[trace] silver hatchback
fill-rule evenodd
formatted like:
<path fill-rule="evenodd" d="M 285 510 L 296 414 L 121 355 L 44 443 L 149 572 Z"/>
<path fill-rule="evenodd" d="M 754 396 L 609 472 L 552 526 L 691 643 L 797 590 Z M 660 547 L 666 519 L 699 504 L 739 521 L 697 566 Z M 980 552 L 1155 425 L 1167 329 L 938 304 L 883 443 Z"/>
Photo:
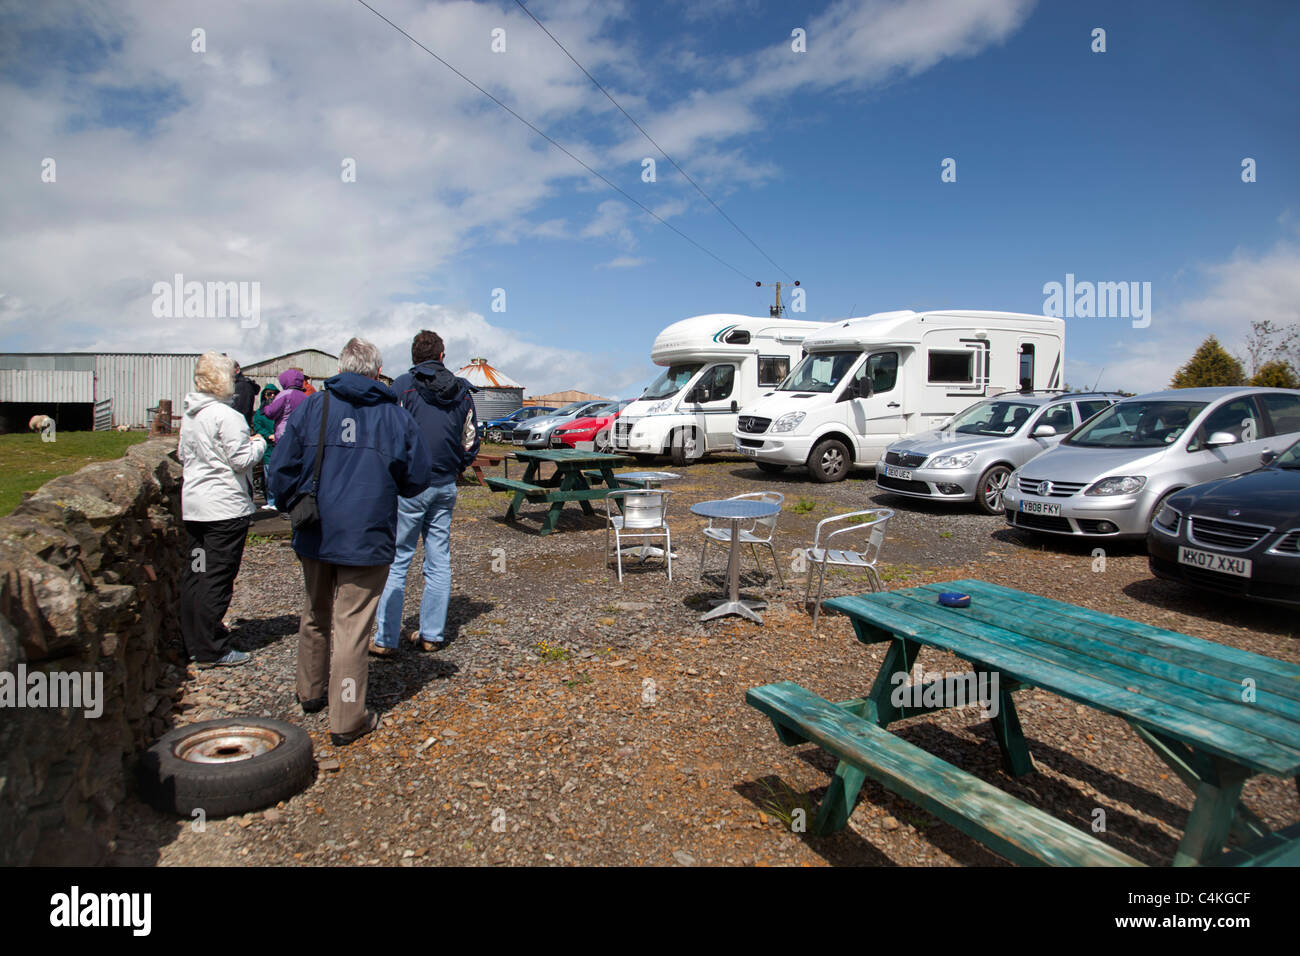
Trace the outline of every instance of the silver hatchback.
<path fill-rule="evenodd" d="M 1015 527 L 1063 535 L 1121 538 L 1145 538 L 1152 519 L 1168 496 L 1186 487 L 1255 470 L 1261 466 L 1261 456 L 1279 453 L 1300 438 L 1300 390 L 1242 387 L 1176 389 L 1133 397 L 1119 402 L 1016 471 L 1003 497 L 1006 521 Z"/>
<path fill-rule="evenodd" d="M 892 494 L 954 502 L 976 502 L 987 514 L 1002 514 L 1002 495 L 1014 470 L 1053 446 L 1076 427 L 1123 398 L 1117 393 L 1066 393 L 1041 391 L 1004 393 L 975 404 L 943 424 L 940 428 L 905 438 L 888 446 L 876 468 L 877 487 Z"/>

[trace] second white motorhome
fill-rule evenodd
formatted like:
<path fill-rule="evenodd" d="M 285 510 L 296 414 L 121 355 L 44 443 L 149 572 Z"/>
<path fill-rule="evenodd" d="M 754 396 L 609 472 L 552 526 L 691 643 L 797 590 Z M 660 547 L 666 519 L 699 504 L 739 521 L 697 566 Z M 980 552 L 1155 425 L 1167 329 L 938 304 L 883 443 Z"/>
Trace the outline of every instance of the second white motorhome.
<path fill-rule="evenodd" d="M 779 384 L 801 357 L 804 338 L 824 328 L 826 323 L 726 314 L 708 314 L 682 320 L 665 328 L 655 339 L 651 353 L 652 362 L 667 367 L 639 398 L 626 408 L 614 423 L 613 450 L 648 456 L 671 455 L 674 463 L 681 466 L 711 451 L 732 450 L 738 410 Z"/>
<path fill-rule="evenodd" d="M 824 482 L 843 480 L 853 467 L 874 467 L 887 446 L 899 438 L 930 429 L 982 398 L 1007 390 L 1060 388 L 1063 380 L 1064 320 L 1041 315 L 956 310 L 927 312 L 894 311 L 832 323 L 803 340 L 806 356 L 779 386 L 742 411 L 733 434 L 734 449 L 754 459 L 762 470 L 777 472 L 791 466 L 805 467 L 812 478 Z"/>

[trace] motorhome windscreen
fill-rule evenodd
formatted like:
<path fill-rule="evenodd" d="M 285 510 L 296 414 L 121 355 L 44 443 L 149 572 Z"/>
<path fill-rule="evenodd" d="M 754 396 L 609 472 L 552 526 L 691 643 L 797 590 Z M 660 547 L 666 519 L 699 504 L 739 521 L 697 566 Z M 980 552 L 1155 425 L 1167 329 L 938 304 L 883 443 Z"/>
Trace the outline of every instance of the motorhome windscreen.
<path fill-rule="evenodd" d="M 976 404 L 954 418 L 947 429 L 958 433 L 994 436 L 1007 436 L 1015 434 L 1026 422 L 1036 407 L 1027 403 L 1004 401 L 990 401 Z"/>
<path fill-rule="evenodd" d="M 1090 421 L 1062 443 L 1073 446 L 1109 448 L 1163 447 L 1175 441 L 1206 406 L 1204 402 L 1156 401 L 1127 401 L 1116 404 Z"/>
<path fill-rule="evenodd" d="M 667 369 L 646 389 L 641 398 L 645 400 L 654 400 L 667 398 L 675 394 L 682 389 L 701 368 L 703 363 L 673 365 Z"/>
<path fill-rule="evenodd" d="M 827 393 L 832 391 L 861 355 L 860 351 L 846 351 L 842 352 L 820 352 L 806 355 L 779 387 L 778 391 L 814 392 Z"/>

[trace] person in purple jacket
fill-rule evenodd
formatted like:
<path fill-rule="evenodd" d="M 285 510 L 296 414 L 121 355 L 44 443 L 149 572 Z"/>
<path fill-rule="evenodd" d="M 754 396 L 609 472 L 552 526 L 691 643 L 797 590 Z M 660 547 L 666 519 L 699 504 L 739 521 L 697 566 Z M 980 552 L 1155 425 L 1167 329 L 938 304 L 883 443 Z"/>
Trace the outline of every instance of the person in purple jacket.
<path fill-rule="evenodd" d="M 289 369 L 280 373 L 278 378 L 281 388 L 280 394 L 268 405 L 263 413 L 275 423 L 273 442 L 278 443 L 281 439 L 290 415 L 309 396 L 303 391 L 304 373 L 298 369 Z"/>

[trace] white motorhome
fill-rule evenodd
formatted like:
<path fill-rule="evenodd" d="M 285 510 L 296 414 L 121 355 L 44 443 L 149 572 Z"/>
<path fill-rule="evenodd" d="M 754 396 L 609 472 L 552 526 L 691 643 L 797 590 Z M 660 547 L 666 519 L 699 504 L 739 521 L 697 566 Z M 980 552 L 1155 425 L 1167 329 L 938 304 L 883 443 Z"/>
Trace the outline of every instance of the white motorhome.
<path fill-rule="evenodd" d="M 778 472 L 789 466 L 804 466 L 812 478 L 825 482 L 842 480 L 852 467 L 874 467 L 889 444 L 905 436 L 929 430 L 980 399 L 1006 390 L 1061 388 L 1064 358 L 1064 321 L 1056 317 L 1015 313 L 953 310 L 928 312 L 894 311 L 832 323 L 803 340 L 806 356 L 779 386 L 742 411 L 733 436 L 735 449 L 750 457 L 765 471 Z"/>
<path fill-rule="evenodd" d="M 825 327 L 825 323 L 727 314 L 708 314 L 681 320 L 665 328 L 655 339 L 651 353 L 653 363 L 667 367 L 636 401 L 627 407 L 614 423 L 613 450 L 640 455 L 670 455 L 679 466 L 710 452 L 733 449 L 738 410 L 781 383 L 802 355 L 802 342 L 809 335 Z"/>

